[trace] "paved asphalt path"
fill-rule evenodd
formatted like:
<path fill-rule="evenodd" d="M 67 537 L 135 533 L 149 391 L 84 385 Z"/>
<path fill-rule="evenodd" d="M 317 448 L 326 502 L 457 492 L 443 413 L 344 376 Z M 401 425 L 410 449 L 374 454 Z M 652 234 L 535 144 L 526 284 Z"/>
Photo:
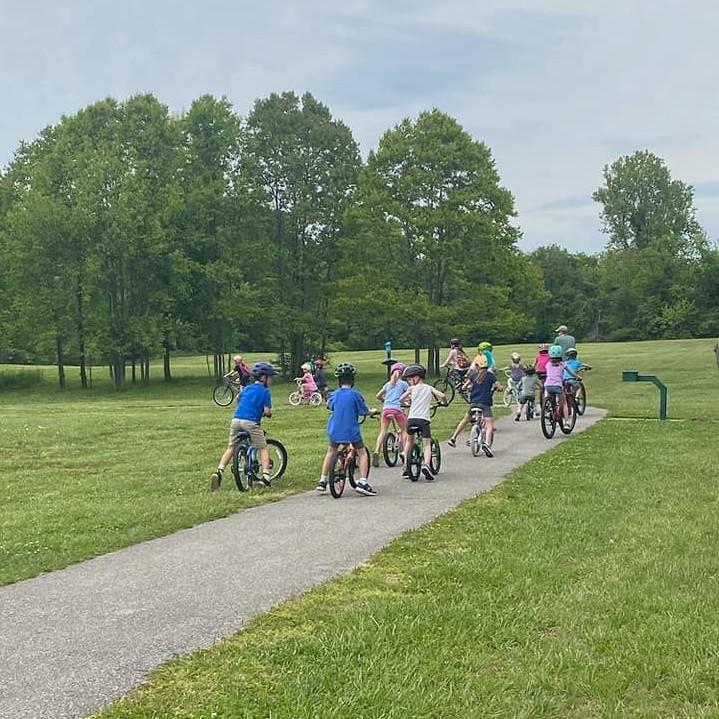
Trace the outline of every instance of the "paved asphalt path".
<path fill-rule="evenodd" d="M 339 574 L 348 572 L 404 531 L 420 526 L 463 501 L 495 486 L 513 469 L 564 440 L 563 436 L 548 442 L 542 437 L 538 421 L 515 423 L 508 418 L 501 420 L 493 458 L 472 458 L 465 445 L 452 449 L 443 443 L 443 468 L 435 483 L 401 481 L 399 470 L 373 469 L 371 480 L 380 493 L 376 498 L 363 497 L 347 489 L 342 500 L 307 492 L 141 544 L 0 589 L 0 717 L 4 719 L 84 717 L 140 684 L 148 671 L 174 655 L 202 648 L 237 631 L 252 617 Z M 601 411 L 589 409 L 576 428 L 577 433 L 602 417 Z"/>

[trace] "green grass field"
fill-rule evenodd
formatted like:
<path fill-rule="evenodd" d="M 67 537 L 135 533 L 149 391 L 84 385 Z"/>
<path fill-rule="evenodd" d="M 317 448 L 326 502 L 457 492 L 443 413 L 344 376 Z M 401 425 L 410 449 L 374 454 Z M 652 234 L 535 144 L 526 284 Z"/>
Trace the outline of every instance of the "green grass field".
<path fill-rule="evenodd" d="M 245 631 L 207 651 L 175 660 L 157 671 L 141 693 L 98 714 L 104 718 L 363 717 L 719 717 L 715 580 L 719 565 L 714 548 L 719 530 L 716 493 L 717 371 L 709 340 L 582 346 L 582 358 L 595 367 L 586 380 L 591 403 L 608 408 L 613 417 L 656 417 L 658 392 L 650 385 L 621 384 L 623 368 L 658 374 L 670 387 L 670 416 L 680 422 L 608 421 L 521 468 L 503 485 L 420 530 L 401 537 L 367 565 L 259 618 Z M 290 451 L 290 468 L 280 487 L 240 494 L 231 486 L 210 495 L 207 481 L 225 441 L 230 411 L 213 406 L 203 357 L 175 360 L 175 382 L 115 393 L 96 368 L 94 391 L 57 391 L 52 367 L 43 369 L 46 380 L 29 389 L 2 392 L 0 471 L 3 509 L 0 525 L 0 583 L 8 583 L 313 486 L 324 447 L 325 410 L 287 406 L 288 384 L 274 386 L 276 414 L 267 427 Z M 381 352 L 336 354 L 332 360 L 352 360 L 362 372 L 359 387 L 370 398 L 382 383 Z M 448 432 L 462 411 L 458 403 L 436 417 L 437 435 Z M 372 442 L 377 428 L 368 422 L 364 437 Z M 515 346 L 495 351 L 502 364 Z"/>
<path fill-rule="evenodd" d="M 289 406 L 285 400 L 292 387 L 282 383 L 274 386 L 275 415 L 268 425 L 269 433 L 285 442 L 291 458 L 287 476 L 273 489 L 241 494 L 228 485 L 218 494 L 208 494 L 208 480 L 225 442 L 231 410 L 216 407 L 210 400 L 210 386 L 204 357 L 181 357 L 172 363 L 176 380 L 167 386 L 159 380 L 148 388 L 134 387 L 119 393 L 111 389 L 105 368 L 93 369 L 94 390 L 82 392 L 71 369 L 67 374 L 72 387 L 61 393 L 54 384 L 55 368 L 41 368 L 46 380 L 28 389 L 2 392 L 3 411 L 0 420 L 0 470 L 3 511 L 0 521 L 0 584 L 11 582 L 215 518 L 313 486 L 324 447 L 325 409 Z M 709 340 L 582 346 L 582 357 L 595 367 L 587 379 L 590 401 L 620 416 L 655 416 L 658 402 L 653 386 L 620 384 L 621 369 L 634 368 L 657 373 L 669 384 L 671 417 L 719 417 L 712 390 L 718 378 Z M 383 382 L 383 351 L 337 354 L 333 361 L 351 360 L 360 370 L 359 388 L 370 398 Z M 435 425 L 438 436 L 448 433 L 462 412 L 458 402 L 437 417 Z M 505 362 L 514 347 L 496 349 L 497 362 Z M 0 372 L 38 372 L 38 368 L 4 367 Z M 378 427 L 370 421 L 364 433 L 373 442 Z M 396 357 L 409 362 L 413 353 L 401 350 Z M 518 347 L 528 357 L 534 356 L 529 347 Z"/>

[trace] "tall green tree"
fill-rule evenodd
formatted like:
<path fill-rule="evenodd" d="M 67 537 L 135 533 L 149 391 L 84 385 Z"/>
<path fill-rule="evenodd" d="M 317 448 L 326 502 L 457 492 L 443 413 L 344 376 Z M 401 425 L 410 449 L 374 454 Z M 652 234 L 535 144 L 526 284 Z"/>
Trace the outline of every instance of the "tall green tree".
<path fill-rule="evenodd" d="M 267 279 L 274 283 L 276 333 L 282 350 L 289 353 L 292 367 L 296 370 L 310 350 L 321 350 L 325 340 L 332 294 L 333 272 L 346 209 L 351 205 L 360 164 L 359 150 L 348 127 L 333 117 L 328 108 L 307 92 L 301 98 L 290 91 L 257 101 L 247 119 L 243 140 L 242 168 L 256 202 L 271 218 L 268 233 L 269 242 L 264 253 Z"/>

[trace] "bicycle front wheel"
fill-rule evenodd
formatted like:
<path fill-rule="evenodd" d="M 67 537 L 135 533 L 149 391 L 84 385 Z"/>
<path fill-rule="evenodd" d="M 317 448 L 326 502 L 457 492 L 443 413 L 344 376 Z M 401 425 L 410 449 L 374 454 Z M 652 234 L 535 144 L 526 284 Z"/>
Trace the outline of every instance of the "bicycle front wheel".
<path fill-rule="evenodd" d="M 556 420 L 554 414 L 554 404 L 548 396 L 542 404 L 541 419 L 540 418 L 542 432 L 546 439 L 550 439 L 554 436 L 556 429 Z"/>
<path fill-rule="evenodd" d="M 440 472 L 441 464 L 441 451 L 439 443 L 435 438 L 431 438 L 431 452 L 430 467 L 435 475 Z"/>
<path fill-rule="evenodd" d="M 301 403 L 302 397 L 301 393 L 299 391 L 295 391 L 290 394 L 288 399 L 290 404 L 293 406 L 297 406 Z"/>
<path fill-rule="evenodd" d="M 273 481 L 282 477 L 286 470 L 288 462 L 288 456 L 286 448 L 278 440 L 272 439 L 267 439 L 268 450 L 270 462 L 269 471 L 270 480 Z"/>
<path fill-rule="evenodd" d="M 450 404 L 453 400 L 455 396 L 455 389 L 453 385 L 445 378 L 441 377 L 435 381 L 433 385 L 434 387 L 446 395 L 447 399 L 447 404 Z"/>
<path fill-rule="evenodd" d="M 228 406 L 232 403 L 234 396 L 234 390 L 226 383 L 216 385 L 212 392 L 213 401 L 219 406 L 225 407 Z"/>
<path fill-rule="evenodd" d="M 399 449 L 397 445 L 397 438 L 393 432 L 388 432 L 385 437 L 383 443 L 383 456 L 386 464 L 390 467 L 396 466 L 399 458 Z"/>

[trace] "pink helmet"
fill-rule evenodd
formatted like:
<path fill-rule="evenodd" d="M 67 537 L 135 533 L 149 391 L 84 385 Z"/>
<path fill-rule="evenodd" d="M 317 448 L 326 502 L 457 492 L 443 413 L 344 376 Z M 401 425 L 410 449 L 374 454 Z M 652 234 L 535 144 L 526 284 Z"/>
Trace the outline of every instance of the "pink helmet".
<path fill-rule="evenodd" d="M 391 373 L 393 373 L 398 370 L 401 376 L 402 374 L 406 368 L 404 364 L 400 362 L 396 362 L 396 363 L 392 365 L 390 369 Z"/>

